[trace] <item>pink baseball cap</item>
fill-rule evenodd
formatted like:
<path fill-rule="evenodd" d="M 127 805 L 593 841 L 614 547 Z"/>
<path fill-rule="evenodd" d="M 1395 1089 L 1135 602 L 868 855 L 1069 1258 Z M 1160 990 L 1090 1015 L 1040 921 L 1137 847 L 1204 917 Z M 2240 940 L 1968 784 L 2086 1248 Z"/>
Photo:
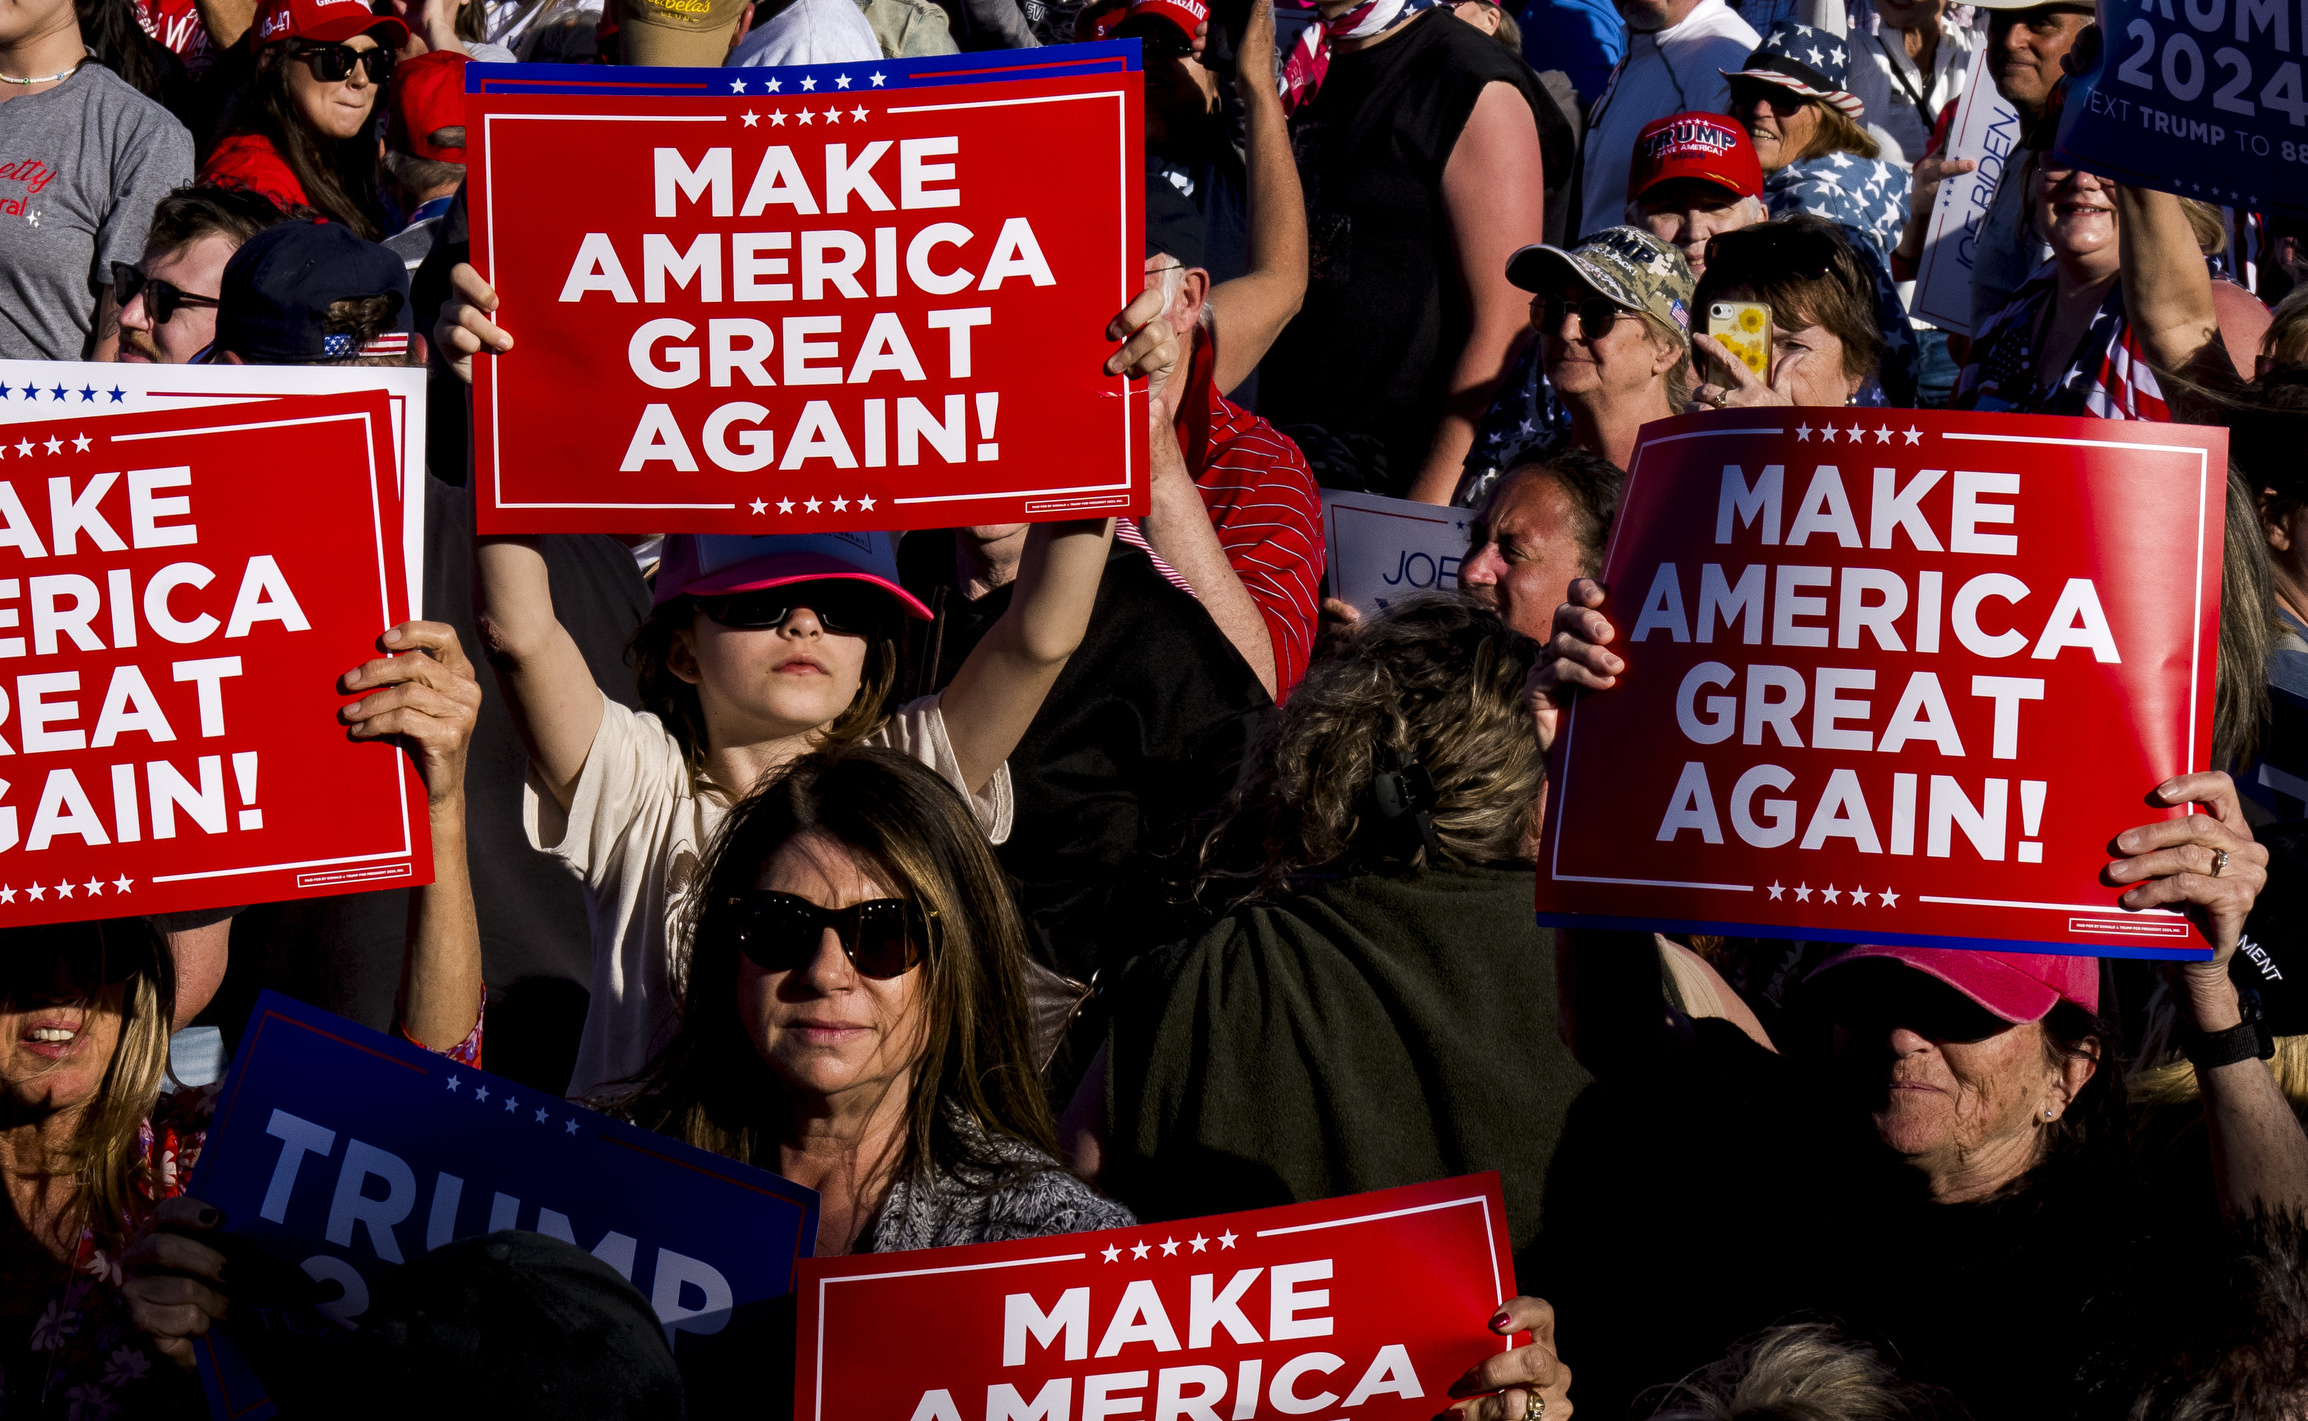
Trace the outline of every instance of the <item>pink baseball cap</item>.
<path fill-rule="evenodd" d="M 770 535 L 666 535 L 655 580 L 653 604 L 660 606 L 680 595 L 711 596 L 758 590 L 806 581 L 850 580 L 868 583 L 887 591 L 910 617 L 931 620 L 932 611 L 900 585 L 893 537 L 885 532 Z"/>
<path fill-rule="evenodd" d="M 1898 962 L 1946 983 L 1997 1017 L 2015 1023 L 2039 1021 L 2063 1000 L 2096 1014 L 2099 1000 L 2099 966 L 2096 958 L 1887 945 L 1861 945 L 1833 956 L 1809 974 L 1812 978 L 1855 961 L 1881 958 Z"/>
<path fill-rule="evenodd" d="M 395 17 L 374 15 L 363 0 L 262 0 L 254 19 L 255 42 L 260 46 L 293 38 L 315 43 L 340 43 L 362 34 L 371 34 L 383 49 L 398 50 L 410 33 L 405 23 Z"/>

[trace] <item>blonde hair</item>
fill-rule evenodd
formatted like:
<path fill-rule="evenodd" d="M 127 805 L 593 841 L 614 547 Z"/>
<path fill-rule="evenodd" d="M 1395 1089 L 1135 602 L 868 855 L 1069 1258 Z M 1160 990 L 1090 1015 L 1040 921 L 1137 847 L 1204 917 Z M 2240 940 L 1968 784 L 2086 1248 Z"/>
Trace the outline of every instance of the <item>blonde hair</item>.
<path fill-rule="evenodd" d="M 175 1001 L 172 956 L 154 929 L 141 917 L 20 928 L 0 935 L 0 951 L 10 960 L 12 981 L 22 984 L 24 970 L 66 961 L 71 983 L 93 1007 L 108 985 L 118 981 L 122 989 L 119 1034 L 99 1088 L 88 1103 L 69 1163 L 79 1185 L 76 1197 L 77 1224 L 123 1241 L 132 1224 L 130 1209 L 138 1197 L 136 1177 L 143 1164 L 139 1151 L 140 1130 L 157 1102 L 166 1075 Z"/>
<path fill-rule="evenodd" d="M 2131 1105 L 2144 1109 L 2193 1104 L 2202 1096 L 2193 1065 L 2178 1053 L 2179 1006 L 2167 983 L 2159 981 L 2147 1000 L 2138 1054 L 2126 1081 L 2126 1099 Z M 2308 1035 L 2275 1037 L 2275 1056 L 2268 1062 L 2280 1089 L 2296 1111 L 2308 1111 Z"/>
<path fill-rule="evenodd" d="M 1831 1325 L 1811 1323 L 1780 1326 L 1762 1333 L 1726 1357 L 1670 1387 L 1651 1421 L 1870 1421 L 1900 1421 L 1939 1414 L 1930 1391 L 1902 1381 L 1892 1367 L 1870 1347 L 1847 1338 Z"/>
<path fill-rule="evenodd" d="M 1881 151 L 1877 140 L 1861 125 L 1825 100 L 1812 98 L 1811 102 L 1818 113 L 1818 124 L 1802 155 L 1804 161 L 1837 152 L 1847 152 L 1863 158 L 1877 159 Z"/>

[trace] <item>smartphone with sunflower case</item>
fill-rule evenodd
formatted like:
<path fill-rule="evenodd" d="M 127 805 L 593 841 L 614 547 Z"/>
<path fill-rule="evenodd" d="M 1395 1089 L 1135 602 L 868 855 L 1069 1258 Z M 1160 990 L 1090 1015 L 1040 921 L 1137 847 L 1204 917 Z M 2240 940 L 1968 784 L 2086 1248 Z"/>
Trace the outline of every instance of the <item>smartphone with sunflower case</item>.
<path fill-rule="evenodd" d="M 1738 357 L 1760 380 L 1769 381 L 1771 312 L 1768 304 L 1752 301 L 1715 301 L 1709 305 L 1706 333 Z"/>

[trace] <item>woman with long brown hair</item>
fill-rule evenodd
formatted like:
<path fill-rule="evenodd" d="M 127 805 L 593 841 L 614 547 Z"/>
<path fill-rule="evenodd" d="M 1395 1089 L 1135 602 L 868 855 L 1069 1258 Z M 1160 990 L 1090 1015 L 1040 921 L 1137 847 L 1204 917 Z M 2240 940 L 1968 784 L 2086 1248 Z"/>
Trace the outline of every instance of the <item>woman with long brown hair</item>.
<path fill-rule="evenodd" d="M 288 210 L 306 206 L 371 242 L 385 235 L 379 192 L 375 110 L 409 30 L 400 19 L 370 14 L 365 6 L 309 0 L 264 0 L 249 36 L 257 57 L 256 75 L 224 122 L 224 135 L 201 167 L 200 180 L 257 191 Z"/>
<path fill-rule="evenodd" d="M 906 753 L 856 747 L 796 758 L 728 812 L 699 871 L 675 1035 L 616 1110 L 641 1125 L 776 1172 L 821 1194 L 817 1256 L 936 1247 L 1128 1226 L 1130 1213 L 1094 1193 L 1061 1166 L 1030 1039 L 1025 938 L 1005 877 L 970 810 L 944 778 Z"/>

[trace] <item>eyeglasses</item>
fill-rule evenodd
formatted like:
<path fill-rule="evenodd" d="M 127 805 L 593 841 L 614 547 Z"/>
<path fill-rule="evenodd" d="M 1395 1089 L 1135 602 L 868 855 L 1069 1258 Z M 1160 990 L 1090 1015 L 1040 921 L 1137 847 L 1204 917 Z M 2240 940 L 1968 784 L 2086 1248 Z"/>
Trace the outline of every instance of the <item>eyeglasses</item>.
<path fill-rule="evenodd" d="M 897 614 L 887 594 L 857 584 L 838 581 L 817 581 L 720 596 L 699 596 L 696 603 L 705 616 L 731 630 L 759 630 L 781 628 L 796 610 L 809 609 L 824 630 L 835 635 L 866 636 L 889 632 Z"/>
<path fill-rule="evenodd" d="M 1721 273 L 1720 261 L 1745 262 L 1753 270 L 1792 274 L 1805 277 L 1845 279 L 1839 267 L 1840 246 L 1834 237 L 1816 228 L 1768 222 L 1711 237 L 1706 248 L 1706 267 L 1711 278 Z"/>
<path fill-rule="evenodd" d="M 1559 331 L 1568 313 L 1576 312 L 1583 338 L 1589 341 L 1598 341 L 1606 337 L 1621 317 L 1634 314 L 1605 297 L 1598 295 L 1585 297 L 1575 303 L 1558 294 L 1544 297 L 1539 304 L 1542 312 L 1542 330 L 1549 333 Z"/>
<path fill-rule="evenodd" d="M 221 305 L 219 299 L 186 292 L 170 283 L 149 276 L 132 264 L 113 261 L 111 269 L 117 305 L 123 309 L 141 293 L 145 295 L 147 307 L 156 326 L 165 324 L 183 307 L 216 308 Z"/>
<path fill-rule="evenodd" d="M 309 63 L 316 78 L 324 82 L 339 82 L 348 78 L 356 64 L 365 69 L 369 84 L 380 86 L 387 82 L 394 68 L 394 53 L 381 47 L 355 51 L 348 44 L 301 44 L 294 54 Z"/>
<path fill-rule="evenodd" d="M 817 957 L 825 928 L 832 927 L 847 959 L 860 974 L 880 981 L 898 977 L 919 965 L 928 951 L 928 923 L 937 913 L 895 897 L 871 900 L 832 910 L 795 895 L 770 890 L 755 890 L 726 896 L 711 915 L 708 930 L 728 936 L 741 953 L 766 973 L 799 970 Z"/>

